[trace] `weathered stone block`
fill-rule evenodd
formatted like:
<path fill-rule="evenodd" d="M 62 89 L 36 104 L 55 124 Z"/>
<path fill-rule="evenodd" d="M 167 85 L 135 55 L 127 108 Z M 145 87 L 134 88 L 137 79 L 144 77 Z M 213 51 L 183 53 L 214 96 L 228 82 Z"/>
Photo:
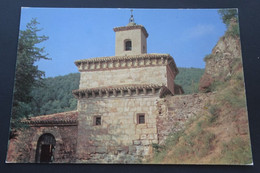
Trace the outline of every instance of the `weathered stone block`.
<path fill-rule="evenodd" d="M 145 134 L 152 134 L 157 133 L 156 130 L 156 128 L 149 128 L 145 129 L 142 129 L 142 133 Z"/>
<path fill-rule="evenodd" d="M 131 145 L 129 147 L 129 154 L 134 154 L 136 151 L 136 147 Z"/>
<path fill-rule="evenodd" d="M 96 147 L 96 153 L 107 153 L 107 148 L 105 147 Z"/>
<path fill-rule="evenodd" d="M 147 139 L 147 134 L 142 134 L 140 137 L 140 139 Z"/>
<path fill-rule="evenodd" d="M 134 140 L 133 143 L 133 145 L 140 145 L 141 143 L 141 141 L 139 140 Z"/>
<path fill-rule="evenodd" d="M 95 153 L 96 152 L 95 148 L 97 147 L 89 146 L 88 149 L 88 153 Z"/>

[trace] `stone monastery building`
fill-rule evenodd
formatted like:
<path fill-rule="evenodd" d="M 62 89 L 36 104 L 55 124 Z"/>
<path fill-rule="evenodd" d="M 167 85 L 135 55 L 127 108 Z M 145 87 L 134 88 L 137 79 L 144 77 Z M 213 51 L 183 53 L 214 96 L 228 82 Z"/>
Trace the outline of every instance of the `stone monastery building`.
<path fill-rule="evenodd" d="M 165 138 L 170 131 L 166 124 L 170 121 L 166 116 L 166 111 L 170 111 L 174 109 L 164 104 L 166 97 L 179 97 L 174 95 L 183 93 L 182 87 L 174 84 L 174 80 L 178 72 L 174 59 L 168 54 L 147 54 L 147 41 L 148 33 L 144 26 L 135 24 L 132 15 L 128 25 L 114 28 L 115 35 L 115 56 L 85 59 L 74 62 L 80 73 L 80 82 L 79 89 L 72 91 L 73 95 L 78 99 L 77 111 L 66 112 L 43 116 L 33 117 L 22 122 L 27 124 L 31 127 L 27 129 L 14 145 L 18 145 L 21 141 L 24 145 L 19 145 L 21 154 L 16 158 L 12 158 L 12 152 L 9 148 L 9 159 L 13 162 L 35 162 L 72 163 L 137 163 L 151 155 L 153 143 L 157 144 L 162 143 Z M 174 120 L 181 120 L 178 117 Z"/>

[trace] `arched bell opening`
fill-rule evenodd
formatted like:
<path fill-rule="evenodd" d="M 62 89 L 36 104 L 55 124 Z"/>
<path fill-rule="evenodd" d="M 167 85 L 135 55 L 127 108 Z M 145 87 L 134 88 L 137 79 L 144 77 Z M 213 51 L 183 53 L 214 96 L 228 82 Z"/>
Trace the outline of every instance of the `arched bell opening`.
<path fill-rule="evenodd" d="M 130 40 L 125 40 L 125 51 L 131 51 L 132 49 L 132 41 Z"/>
<path fill-rule="evenodd" d="M 56 142 L 55 138 L 52 134 L 48 133 L 41 135 L 38 140 L 37 144 L 36 153 L 35 159 L 36 163 L 49 163 L 53 162 L 54 158 L 54 154 Z"/>

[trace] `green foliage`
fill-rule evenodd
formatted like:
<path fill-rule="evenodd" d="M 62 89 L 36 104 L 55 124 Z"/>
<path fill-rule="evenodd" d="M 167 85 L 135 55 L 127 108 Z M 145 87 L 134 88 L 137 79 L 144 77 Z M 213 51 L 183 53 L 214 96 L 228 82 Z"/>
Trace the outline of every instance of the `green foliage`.
<path fill-rule="evenodd" d="M 226 31 L 226 35 L 234 37 L 239 37 L 240 35 L 239 27 L 237 23 L 236 23 L 232 25 L 231 25 L 229 29 Z"/>
<path fill-rule="evenodd" d="M 34 115 L 42 115 L 55 113 L 68 111 L 75 110 L 77 105 L 77 99 L 74 98 L 72 94 L 72 90 L 78 89 L 79 85 L 80 74 L 78 73 L 72 73 L 64 76 L 60 76 L 52 78 L 47 78 L 43 80 L 44 87 L 37 87 L 33 89 L 31 93 L 32 93 L 33 99 L 31 103 L 31 107 L 33 108 L 33 111 L 32 111 Z"/>
<path fill-rule="evenodd" d="M 32 97 L 30 93 L 33 87 L 42 85 L 41 80 L 44 75 L 43 71 L 38 70 L 38 67 L 34 63 L 42 59 L 49 59 L 45 53 L 44 47 L 41 48 L 37 45 L 45 41 L 49 38 L 45 36 L 39 36 L 38 33 L 42 29 L 38 29 L 37 26 L 39 24 L 36 19 L 32 19 L 30 23 L 28 23 L 25 30 L 20 31 L 19 37 L 17 54 L 16 69 L 15 83 L 14 92 L 11 125 L 12 130 L 14 130 L 21 127 L 19 120 L 29 115 L 30 110 L 30 106 L 28 104 L 32 101 Z"/>
<path fill-rule="evenodd" d="M 161 152 L 164 148 L 164 147 L 165 146 L 154 143 L 152 143 L 152 146 L 155 153 L 157 153 Z"/>
<path fill-rule="evenodd" d="M 198 91 L 198 87 L 200 79 L 204 72 L 204 69 L 196 68 L 178 68 L 179 70 L 179 74 L 176 76 L 175 83 L 181 85 L 183 89 L 185 94 L 197 93 Z"/>
<path fill-rule="evenodd" d="M 238 18 L 238 13 L 237 9 L 219 9 L 218 12 L 219 13 L 224 24 L 226 24 L 227 28 L 228 27 L 231 21 L 231 19 L 235 19 L 237 22 Z"/>
<path fill-rule="evenodd" d="M 210 105 L 209 108 L 210 115 L 209 116 L 207 120 L 207 121 L 209 125 L 215 122 L 216 122 L 217 119 L 219 115 L 219 110 L 220 108 L 216 105 Z"/>
<path fill-rule="evenodd" d="M 226 34 L 227 36 L 238 37 L 240 36 L 239 27 L 238 22 L 237 24 L 238 18 L 238 13 L 237 9 L 221 9 L 219 10 L 218 11 L 218 12 L 220 15 L 224 24 L 226 24 L 227 28 L 228 28 L 226 32 Z M 233 19 L 233 23 L 232 21 Z"/>

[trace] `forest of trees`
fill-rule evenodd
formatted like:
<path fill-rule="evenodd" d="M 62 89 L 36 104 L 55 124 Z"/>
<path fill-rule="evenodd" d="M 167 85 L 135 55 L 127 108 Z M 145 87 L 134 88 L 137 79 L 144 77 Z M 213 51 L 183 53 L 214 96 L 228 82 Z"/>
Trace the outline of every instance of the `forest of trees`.
<path fill-rule="evenodd" d="M 183 89 L 185 93 L 183 94 L 188 94 L 197 93 L 198 91 L 198 87 L 200 79 L 204 72 L 204 69 L 198 68 L 192 68 L 194 67 L 188 68 L 183 68 L 179 67 L 179 73 L 176 78 L 175 81 L 175 83 L 181 86 L 182 86 Z"/>
<path fill-rule="evenodd" d="M 72 73 L 64 76 L 60 76 L 52 78 L 48 78 L 44 79 L 43 83 L 44 83 L 43 87 L 38 87 L 33 89 L 31 93 L 33 99 L 30 106 L 34 108 L 32 112 L 31 116 L 36 115 L 42 115 L 68 111 L 73 110 L 75 110 L 77 105 L 77 100 L 73 97 L 72 90 L 78 89 L 79 85 L 80 75 L 79 73 Z"/>
<path fill-rule="evenodd" d="M 64 76 L 60 76 L 52 78 L 47 78 L 43 80 L 43 86 L 32 89 L 31 95 L 33 98 L 31 105 L 32 109 L 31 116 L 43 115 L 73 110 L 75 110 L 77 105 L 77 101 L 72 94 L 72 90 L 78 89 L 79 85 L 80 75 L 79 73 L 72 73 Z M 178 84 L 182 86 L 186 94 L 198 92 L 198 83 L 201 77 L 204 72 L 204 69 L 194 68 L 179 68 L 179 73 L 175 81 Z"/>

